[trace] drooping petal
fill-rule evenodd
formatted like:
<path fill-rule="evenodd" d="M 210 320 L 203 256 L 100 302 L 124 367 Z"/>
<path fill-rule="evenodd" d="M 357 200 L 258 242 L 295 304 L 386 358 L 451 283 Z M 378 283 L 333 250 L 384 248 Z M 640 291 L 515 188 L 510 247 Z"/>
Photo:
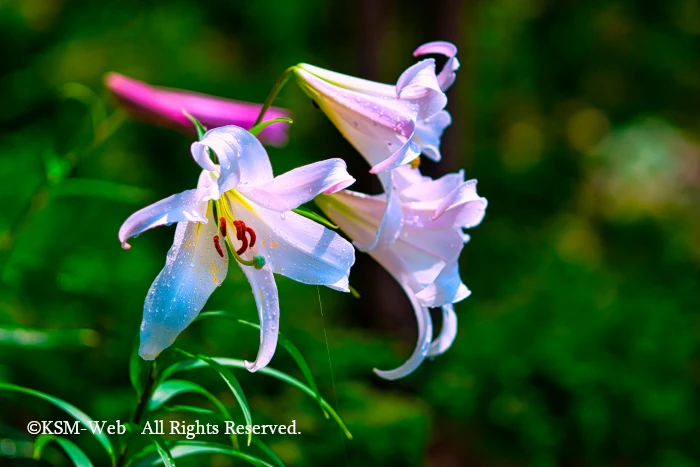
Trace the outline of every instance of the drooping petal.
<path fill-rule="evenodd" d="M 427 119 L 423 120 L 418 120 L 416 124 L 414 140 L 422 147 L 422 153 L 432 160 L 436 162 L 441 160 L 440 144 L 442 135 L 444 131 L 452 122 L 450 114 L 444 110 Z"/>
<path fill-rule="evenodd" d="M 398 79 L 396 87 L 396 94 L 400 99 L 409 101 L 413 103 L 417 106 L 417 117 L 419 120 L 426 119 L 435 115 L 443 109 L 447 103 L 447 98 L 441 89 L 435 71 L 435 63 L 433 59 L 428 59 L 417 63 L 408 68 Z"/>
<path fill-rule="evenodd" d="M 118 236 L 123 248 L 129 249 L 128 239 L 138 235 L 146 230 L 163 225 L 170 225 L 177 222 L 184 222 L 206 223 L 207 202 L 218 197 L 216 186 L 203 180 L 204 175 L 211 181 L 205 171 L 200 178 L 200 182 L 197 189 L 190 190 L 168 197 L 142 209 L 131 215 L 120 228 Z"/>
<path fill-rule="evenodd" d="M 431 307 L 436 307 L 451 303 L 455 303 L 465 299 L 471 294 L 467 287 L 463 284 L 459 274 L 457 259 L 456 257 L 452 262 L 448 263 L 442 270 L 435 280 L 415 295 L 418 301 L 422 306 Z"/>
<path fill-rule="evenodd" d="M 130 112 L 153 123 L 174 126 L 193 135 L 195 128 L 183 112 L 185 110 L 195 117 L 208 129 L 232 124 L 248 129 L 252 127 L 263 105 L 222 98 L 189 91 L 154 86 L 117 73 L 108 73 L 105 77 L 106 86 Z M 277 123 L 266 128 L 258 135 L 264 143 L 278 146 L 286 143 L 289 123 Z M 268 119 L 290 116 L 289 112 L 282 108 L 272 107 L 265 113 Z"/>
<path fill-rule="evenodd" d="M 447 56 L 448 60 L 438 75 L 438 79 L 441 88 L 444 92 L 453 84 L 456 78 L 456 72 L 460 66 L 458 59 L 456 58 L 457 50 L 456 46 L 451 43 L 443 41 L 434 41 L 422 45 L 415 50 L 413 54 L 414 56 L 418 56 L 428 54 L 439 54 Z"/>
<path fill-rule="evenodd" d="M 441 306 L 442 316 L 442 325 L 441 330 L 438 336 L 431 344 L 427 356 L 432 357 L 436 357 L 443 354 L 450 348 L 456 337 L 457 331 L 457 317 L 452 304 Z"/>
<path fill-rule="evenodd" d="M 454 225 L 469 228 L 476 226 L 482 221 L 485 214 L 485 210 L 488 204 L 486 199 L 478 196 L 476 192 L 476 180 L 471 180 L 462 184 L 456 188 L 446 196 L 442 200 L 438 205 L 433 216 L 434 221 L 446 215 Z"/>
<path fill-rule="evenodd" d="M 401 204 L 401 200 L 396 188 L 393 178 L 392 172 L 381 172 L 379 177 L 386 191 L 386 198 L 384 209 L 374 239 L 369 243 L 363 243 L 355 240 L 355 245 L 362 251 L 367 252 L 384 247 L 394 242 L 399 235 L 404 222 L 404 216 Z M 360 197 L 353 200 L 362 202 Z M 354 199 L 352 197 L 347 199 Z M 366 199 L 363 201 L 370 201 Z"/>
<path fill-rule="evenodd" d="M 355 180 L 347 171 L 347 167 L 344 161 L 340 159 L 329 159 L 300 167 L 276 177 L 271 181 L 259 186 L 238 189 L 248 198 L 266 208 L 281 212 L 289 211 L 311 200 L 321 194 L 331 194 L 344 189 L 351 185 Z"/>
<path fill-rule="evenodd" d="M 255 299 L 259 317 L 260 327 L 260 344 L 256 360 L 252 363 L 246 361 L 245 366 L 251 373 L 267 366 L 274 355 L 278 339 L 279 327 L 279 302 L 278 293 L 271 266 L 268 262 L 262 269 L 258 270 L 250 266 L 241 266 L 251 286 Z"/>
<path fill-rule="evenodd" d="M 443 198 L 464 182 L 464 169 L 454 173 L 447 174 L 437 179 L 433 179 L 429 177 L 422 176 L 419 169 L 408 166 L 402 166 L 393 171 L 394 180 L 398 187 L 403 200 L 420 202 L 437 201 Z"/>
<path fill-rule="evenodd" d="M 412 161 L 421 155 L 421 147 L 414 141 L 412 137 L 405 142 L 398 150 L 382 161 L 376 164 L 370 169 L 370 173 L 375 174 L 397 168 Z"/>
<path fill-rule="evenodd" d="M 355 260 L 354 249 L 349 242 L 334 232 L 311 220 L 292 212 L 279 213 L 260 206 L 254 206 L 254 212 L 231 197 L 226 196 L 231 210 L 236 217 L 245 221 L 256 233 L 256 244 L 249 250 L 251 255 L 261 254 L 274 273 L 282 275 L 302 283 L 316 285 L 324 285 L 339 291 L 349 292 L 348 281 L 350 270 Z"/>
<path fill-rule="evenodd" d="M 428 309 L 419 305 L 412 292 L 408 287 L 403 287 L 414 309 L 416 315 L 418 328 L 417 344 L 415 350 L 406 362 L 397 368 L 392 370 L 379 370 L 375 368 L 374 371 L 377 375 L 385 379 L 394 380 L 407 376 L 420 366 L 428 354 L 431 345 L 432 335 L 432 320 Z"/>
<path fill-rule="evenodd" d="M 376 165 L 394 154 L 395 158 L 404 158 L 406 149 L 401 150 L 412 137 L 415 129 L 416 106 L 395 97 L 379 97 L 342 88 L 329 83 L 302 69 L 297 69 L 296 73 L 300 86 L 318 105 L 343 135 L 372 166 Z"/>
<path fill-rule="evenodd" d="M 273 179 L 273 173 L 268 155 L 258 139 L 246 130 L 237 126 L 229 125 L 207 131 L 201 141 L 194 142 L 190 148 L 194 159 L 204 170 L 215 171 L 218 169 L 210 157 L 206 148 L 209 148 L 216 154 L 220 169 L 220 175 L 218 181 L 219 192 L 223 193 L 233 188 L 260 185 Z"/>
<path fill-rule="evenodd" d="M 207 224 L 199 224 L 188 222 L 181 222 L 177 225 L 173 245 L 168 253 L 165 266 L 156 278 L 150 288 L 145 301 L 143 318 L 141 326 L 139 355 L 146 360 L 153 360 L 163 350 L 171 345 L 179 334 L 196 318 L 211 294 L 222 282 L 226 276 L 228 265 L 228 258 L 226 253 L 220 258 L 213 243 L 213 238 L 217 233 L 217 227 L 210 210 Z"/>
<path fill-rule="evenodd" d="M 416 292 L 422 290 L 436 279 L 447 263 L 458 257 L 463 246 L 462 238 L 458 229 L 452 228 L 437 230 L 429 230 L 404 226 L 398 238 L 392 243 L 380 246 L 367 252 L 399 281 L 409 286 Z M 376 237 L 376 213 L 371 213 L 366 210 L 358 210 L 357 206 L 368 206 L 370 210 L 378 210 L 382 204 L 378 198 L 346 191 L 334 195 L 317 198 L 316 202 L 325 214 L 339 226 L 359 247 L 370 244 Z"/>

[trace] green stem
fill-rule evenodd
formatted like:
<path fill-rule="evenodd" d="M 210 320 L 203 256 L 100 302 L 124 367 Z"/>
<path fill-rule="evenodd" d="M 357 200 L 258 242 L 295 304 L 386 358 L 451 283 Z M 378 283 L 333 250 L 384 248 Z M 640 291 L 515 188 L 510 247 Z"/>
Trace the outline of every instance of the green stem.
<path fill-rule="evenodd" d="M 152 394 L 156 379 L 155 362 L 151 361 L 150 364 L 150 369 L 148 378 L 144 386 L 143 392 L 139 398 L 131 420 L 132 424 L 139 426 L 143 417 L 145 411 Z M 126 460 L 130 440 L 131 436 L 130 435 L 122 447 L 119 458 L 115 467 L 123 467 Z"/>
<path fill-rule="evenodd" d="M 296 65 L 286 69 L 283 73 L 278 79 L 264 103 L 262 108 L 253 126 L 254 127 L 260 123 L 264 117 L 265 114 L 272 104 L 281 90 L 290 78 L 292 73 L 296 67 Z"/>

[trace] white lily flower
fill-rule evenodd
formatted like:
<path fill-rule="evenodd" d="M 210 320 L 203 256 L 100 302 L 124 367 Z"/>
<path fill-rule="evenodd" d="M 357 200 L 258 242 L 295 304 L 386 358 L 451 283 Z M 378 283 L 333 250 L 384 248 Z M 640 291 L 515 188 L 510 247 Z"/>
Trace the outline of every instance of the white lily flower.
<path fill-rule="evenodd" d="M 356 243 L 361 250 L 368 251 L 390 243 L 395 239 L 400 229 L 401 219 L 397 205 L 392 199 L 394 192 L 391 170 L 408 163 L 423 154 L 435 161 L 441 160 L 440 140 L 445 128 L 451 124 L 451 117 L 445 109 L 447 98 L 444 93 L 455 80 L 455 71 L 459 68 L 456 46 L 447 42 L 432 42 L 423 45 L 414 52 L 415 56 L 432 53 L 447 55 L 448 61 L 437 76 L 434 59 L 423 60 L 408 68 L 399 78 L 396 85 L 382 84 L 338 73 L 307 64 L 300 64 L 293 68 L 300 86 L 329 118 L 344 136 L 372 166 L 370 172 L 378 174 L 388 198 L 386 215 L 375 237 L 364 244 Z"/>
<path fill-rule="evenodd" d="M 487 200 L 477 195 L 476 180 L 464 181 L 464 171 L 444 176 L 436 180 L 422 176 L 418 170 L 406 166 L 395 169 L 397 196 L 404 221 L 395 242 L 377 248 L 369 252 L 399 283 L 407 295 L 414 309 L 418 324 L 418 344 L 410 358 L 398 368 L 388 371 L 374 370 L 378 375 L 387 379 L 396 379 L 408 375 L 417 368 L 426 357 L 440 355 L 450 347 L 456 335 L 457 322 L 453 304 L 469 296 L 470 292 L 460 279 L 457 261 L 464 245 L 469 239 L 462 229 L 477 226 L 484 217 Z M 387 203 L 386 194 L 372 196 L 346 190 L 333 195 L 316 199 L 316 204 L 354 241 L 364 242 L 371 241 L 380 225 Z M 432 321 L 428 310 L 432 307 L 442 307 L 443 325 L 439 336 L 433 341 Z"/>
<path fill-rule="evenodd" d="M 346 240 L 321 225 L 290 211 L 320 194 L 332 194 L 354 183 L 341 159 L 332 159 L 305 165 L 274 178 L 269 158 L 258 139 L 244 129 L 234 126 L 225 126 L 208 131 L 200 141 L 192 144 L 192 156 L 203 169 L 196 189 L 173 195 L 135 213 L 126 220 L 118 234 L 124 248 L 129 248 L 128 239 L 154 227 L 177 223 L 174 242 L 168 254 L 165 266 L 152 285 L 146 297 L 141 327 L 139 355 L 150 361 L 172 344 L 176 338 L 197 316 L 214 290 L 221 284 L 227 274 L 229 253 L 233 256 L 250 282 L 257 305 L 261 328 L 260 347 L 255 362 L 245 364 L 249 371 L 255 371 L 267 365 L 276 350 L 279 322 L 279 300 L 273 272 L 307 284 L 321 285 L 347 292 L 349 271 L 354 261 L 354 250 Z M 211 160 L 208 149 L 217 156 L 218 165 Z"/>

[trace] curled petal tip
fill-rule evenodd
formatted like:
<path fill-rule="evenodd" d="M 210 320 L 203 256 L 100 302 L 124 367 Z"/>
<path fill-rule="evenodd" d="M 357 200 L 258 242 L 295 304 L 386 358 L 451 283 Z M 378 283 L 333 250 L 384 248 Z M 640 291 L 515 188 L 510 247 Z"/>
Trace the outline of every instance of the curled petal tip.
<path fill-rule="evenodd" d="M 148 361 L 152 361 L 156 359 L 159 354 L 159 352 L 150 351 L 144 350 L 140 350 L 139 352 L 139 356 L 144 360 Z"/>
<path fill-rule="evenodd" d="M 338 192 L 343 190 L 351 185 L 355 183 L 356 179 L 353 177 L 349 177 L 349 178 L 330 187 L 323 192 L 324 195 L 330 195 Z"/>
<path fill-rule="evenodd" d="M 392 371 L 388 371 L 380 370 L 374 367 L 373 371 L 376 375 L 384 379 L 389 380 L 396 380 L 401 378 L 405 376 L 407 376 L 407 374 L 398 375 L 394 372 Z"/>
<path fill-rule="evenodd" d="M 127 241 L 123 241 L 121 245 L 123 249 L 127 250 L 131 248 L 131 246 Z"/>
<path fill-rule="evenodd" d="M 413 52 L 413 57 L 417 56 L 433 53 L 445 55 L 451 57 L 457 54 L 457 47 L 453 44 L 449 42 L 445 41 L 432 41 L 424 44 L 420 46 Z"/>
<path fill-rule="evenodd" d="M 256 371 L 261 368 L 257 367 L 256 362 L 251 363 L 246 360 L 245 362 L 244 360 L 244 365 L 247 370 L 252 373 L 256 372 Z"/>

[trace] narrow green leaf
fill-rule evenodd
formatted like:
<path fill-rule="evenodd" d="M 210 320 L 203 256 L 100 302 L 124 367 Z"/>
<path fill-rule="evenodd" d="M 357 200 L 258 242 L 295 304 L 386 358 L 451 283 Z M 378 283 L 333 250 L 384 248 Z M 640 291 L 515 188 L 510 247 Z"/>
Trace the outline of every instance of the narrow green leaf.
<path fill-rule="evenodd" d="M 253 465 L 260 467 L 275 467 L 257 457 L 221 444 L 197 441 L 180 441 L 172 444 L 170 448 L 170 452 L 174 458 L 178 458 L 201 454 L 220 454 L 242 459 Z M 157 463 L 151 465 L 159 465 Z"/>
<path fill-rule="evenodd" d="M 139 399 L 143 393 L 144 387 L 150 372 L 150 365 L 138 355 L 138 339 L 132 347 L 132 351 L 130 356 L 129 371 L 129 375 L 132 386 L 135 390 Z"/>
<path fill-rule="evenodd" d="M 330 221 L 322 216 L 316 213 L 305 208 L 300 207 L 298 208 L 292 209 L 293 212 L 316 222 L 328 228 L 335 230 L 339 228 L 338 226 L 334 224 Z"/>
<path fill-rule="evenodd" d="M 224 416 L 211 410 L 198 407 L 178 405 L 176 406 L 171 406 L 163 407 L 159 410 L 167 412 L 182 412 L 191 413 L 202 416 L 208 416 L 221 422 L 222 420 L 224 422 L 232 418 Z M 284 464 L 274 452 L 257 435 L 253 434 L 252 440 L 252 444 L 258 447 L 262 451 L 269 456 L 271 460 L 275 462 L 280 467 L 285 467 Z M 237 435 L 234 430 L 232 433 L 232 438 L 234 441 L 234 448 L 239 449 L 237 441 Z"/>
<path fill-rule="evenodd" d="M 148 404 L 148 410 L 152 412 L 161 408 L 169 401 L 173 398 L 181 394 L 188 393 L 194 393 L 199 394 L 210 400 L 227 420 L 232 420 L 230 413 L 222 402 L 212 394 L 200 385 L 190 381 L 184 380 L 168 380 L 159 384 L 154 391 Z"/>
<path fill-rule="evenodd" d="M 198 119 L 185 110 L 182 110 L 183 115 L 189 119 L 195 127 L 197 134 L 198 140 L 202 139 L 207 130 Z"/>
<path fill-rule="evenodd" d="M 44 449 L 48 444 L 53 442 L 59 445 L 65 452 L 76 467 L 93 467 L 92 463 L 85 453 L 73 442 L 65 438 L 52 435 L 41 435 L 36 438 L 34 445 L 33 457 L 38 460 L 39 460 Z"/>
<path fill-rule="evenodd" d="M 95 421 L 76 407 L 60 399 L 45 393 L 31 389 L 7 383 L 0 382 L 0 390 L 5 390 L 18 392 L 30 395 L 48 402 L 63 410 L 71 416 L 82 423 L 86 427 L 90 427 L 90 423 Z M 96 431 L 93 434 L 97 440 L 103 447 L 111 459 L 113 464 L 116 460 L 113 447 L 108 437 L 103 433 Z"/>
<path fill-rule="evenodd" d="M 170 450 L 161 436 L 148 433 L 146 434 L 155 447 L 159 455 L 163 465 L 167 467 L 175 467 L 175 462 Z"/>
<path fill-rule="evenodd" d="M 157 410 L 164 412 L 184 412 L 191 413 L 199 415 L 204 415 L 221 420 L 225 419 L 218 413 L 212 410 L 193 406 L 177 405 L 167 406 L 161 407 Z"/>
<path fill-rule="evenodd" d="M 264 374 L 273 377 L 296 387 L 315 399 L 316 395 L 312 389 L 297 379 L 287 374 L 269 367 L 258 369 L 256 374 Z M 192 370 L 208 366 L 205 363 L 196 359 L 190 359 L 177 362 L 168 367 L 161 373 L 161 377 L 165 379 L 179 372 Z M 347 437 L 352 440 L 351 434 L 338 414 L 325 399 L 321 399 L 322 406 L 336 422 Z M 212 359 L 224 367 L 241 368 L 245 368 L 244 361 L 236 359 L 216 357 Z"/>
<path fill-rule="evenodd" d="M 329 417 L 327 411 L 323 408 L 321 395 L 310 368 L 303 356 L 296 346 L 288 339 L 278 332 L 278 342 L 290 355 L 294 359 L 308 383 L 310 387 L 314 392 L 320 407 L 325 417 Z M 245 326 L 255 329 L 259 331 L 260 329 L 259 325 L 238 318 L 233 314 L 223 311 L 207 311 L 199 314 L 196 320 L 206 319 L 212 317 L 221 317 L 233 320 Z"/>
<path fill-rule="evenodd" d="M 264 121 L 252 127 L 249 131 L 252 134 L 257 137 L 266 127 L 272 124 L 276 123 L 285 122 L 291 124 L 293 123 L 293 120 L 290 118 L 281 117 L 283 118 L 277 118 Z"/>
<path fill-rule="evenodd" d="M 252 419 L 249 406 L 243 390 L 235 376 L 228 369 L 209 357 L 201 354 L 193 355 L 181 349 L 173 349 L 176 351 L 190 358 L 198 359 L 215 370 L 222 377 L 237 400 L 241 408 L 247 425 L 252 425 Z M 251 442 L 251 433 L 248 437 L 248 446 Z"/>

